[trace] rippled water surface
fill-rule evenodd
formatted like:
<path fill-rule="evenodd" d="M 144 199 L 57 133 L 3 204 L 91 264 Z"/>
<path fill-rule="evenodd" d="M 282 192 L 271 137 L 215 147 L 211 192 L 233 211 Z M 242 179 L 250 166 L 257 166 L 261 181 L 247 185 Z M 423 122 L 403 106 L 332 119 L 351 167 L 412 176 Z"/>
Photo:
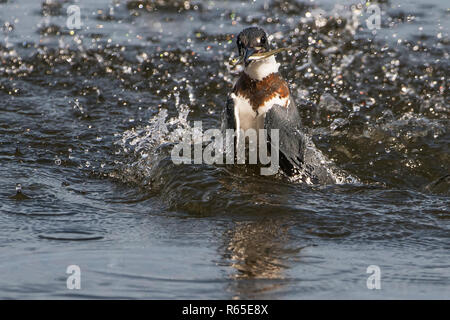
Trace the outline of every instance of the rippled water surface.
<path fill-rule="evenodd" d="M 429 298 L 450 298 L 449 127 L 449 1 L 380 1 L 382 29 L 370 30 L 365 21 L 369 16 L 364 1 L 216 1 L 138 0 L 64 1 L 2 0 L 0 10 L 0 298 L 182 298 L 186 299 Z M 238 72 L 227 61 L 235 53 L 234 34 L 255 23 L 272 34 L 274 47 L 298 46 L 297 51 L 277 55 L 283 76 L 290 82 L 292 95 L 314 103 L 301 110 L 304 126 L 322 152 L 361 183 L 323 186 L 294 183 L 280 176 L 259 176 L 251 168 L 205 165 L 173 165 L 169 152 L 180 137 L 192 130 L 192 122 L 202 120 L 204 129 L 220 127 L 220 113 Z M 66 267 L 77 264 L 81 269 L 81 290 L 66 289 Z M 69 30 L 66 24 L 68 6 L 75 4 L 81 8 L 81 30 Z M 367 290 L 367 266 L 376 264 L 381 270 L 381 290 Z"/>

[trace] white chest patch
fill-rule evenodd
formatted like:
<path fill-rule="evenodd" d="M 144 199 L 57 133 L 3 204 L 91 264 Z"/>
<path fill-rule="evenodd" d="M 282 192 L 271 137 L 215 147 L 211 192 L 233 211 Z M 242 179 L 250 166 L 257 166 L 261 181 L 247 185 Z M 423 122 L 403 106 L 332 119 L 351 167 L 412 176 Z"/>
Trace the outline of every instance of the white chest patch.
<path fill-rule="evenodd" d="M 272 56 L 265 59 L 254 61 L 253 61 L 245 68 L 244 72 L 251 78 L 255 80 L 261 80 L 273 73 L 277 73 L 280 65 L 281 64 L 277 63 L 274 56 Z"/>
<path fill-rule="evenodd" d="M 244 97 L 233 93 L 231 96 L 234 102 L 234 108 L 236 123 L 236 127 L 245 131 L 246 130 L 251 128 L 257 130 L 264 128 L 264 124 L 265 114 L 272 106 L 277 104 L 283 106 L 288 106 L 289 102 L 289 97 L 282 98 L 278 95 L 268 101 L 263 105 L 258 108 L 257 111 L 253 110 L 253 109 L 248 99 Z"/>

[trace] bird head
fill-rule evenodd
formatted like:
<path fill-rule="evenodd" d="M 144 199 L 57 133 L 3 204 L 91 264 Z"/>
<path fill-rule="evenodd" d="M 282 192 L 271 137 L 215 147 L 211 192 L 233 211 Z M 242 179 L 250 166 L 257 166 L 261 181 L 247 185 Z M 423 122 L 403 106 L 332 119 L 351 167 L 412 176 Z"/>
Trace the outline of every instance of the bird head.
<path fill-rule="evenodd" d="M 237 38 L 237 46 L 239 55 L 244 61 L 246 67 L 252 62 L 251 55 L 263 53 L 269 51 L 269 42 L 268 37 L 266 33 L 263 29 L 256 27 L 249 27 L 240 32 Z"/>

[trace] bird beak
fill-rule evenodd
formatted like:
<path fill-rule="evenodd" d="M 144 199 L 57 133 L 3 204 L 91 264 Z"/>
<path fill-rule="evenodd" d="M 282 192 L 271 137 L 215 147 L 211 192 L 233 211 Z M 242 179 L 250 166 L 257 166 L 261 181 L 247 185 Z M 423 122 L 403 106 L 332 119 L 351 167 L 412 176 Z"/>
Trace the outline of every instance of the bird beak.
<path fill-rule="evenodd" d="M 287 47 L 283 48 L 275 49 L 273 50 L 260 52 L 260 48 L 252 48 L 246 49 L 244 55 L 241 55 L 237 58 L 233 58 L 230 62 L 231 66 L 235 66 L 243 61 L 245 62 L 245 66 L 249 66 L 247 65 L 252 61 L 258 60 L 265 59 L 273 55 L 275 55 L 281 52 L 288 51 L 294 51 L 300 49 L 297 47 Z"/>
<path fill-rule="evenodd" d="M 249 66 L 248 65 L 250 62 L 249 58 L 258 51 L 254 48 L 246 48 L 244 56 L 244 60 L 245 66 Z"/>

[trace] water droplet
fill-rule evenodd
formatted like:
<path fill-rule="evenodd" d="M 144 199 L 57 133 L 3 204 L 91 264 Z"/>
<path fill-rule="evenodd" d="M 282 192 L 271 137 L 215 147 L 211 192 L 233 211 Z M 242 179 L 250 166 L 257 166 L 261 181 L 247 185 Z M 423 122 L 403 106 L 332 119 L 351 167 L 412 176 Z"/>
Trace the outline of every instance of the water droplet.
<path fill-rule="evenodd" d="M 29 199 L 31 198 L 22 193 L 22 187 L 20 183 L 17 183 L 16 186 L 16 194 L 14 196 L 10 196 L 11 199 L 18 200 L 24 200 Z"/>

